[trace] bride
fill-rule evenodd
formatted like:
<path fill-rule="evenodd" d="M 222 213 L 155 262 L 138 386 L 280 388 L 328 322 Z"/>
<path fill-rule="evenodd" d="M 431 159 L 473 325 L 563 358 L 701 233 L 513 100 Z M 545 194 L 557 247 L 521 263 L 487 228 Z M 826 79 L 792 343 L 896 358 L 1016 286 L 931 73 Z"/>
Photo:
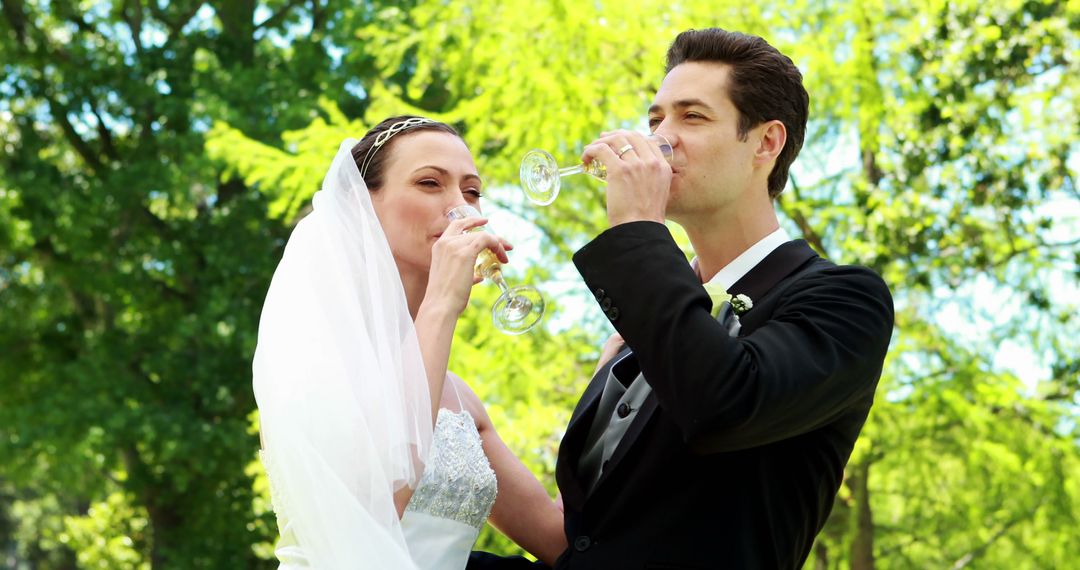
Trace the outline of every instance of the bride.
<path fill-rule="evenodd" d="M 447 368 L 454 328 L 475 283 L 473 268 L 478 253 L 489 248 L 505 263 L 508 244 L 488 232 L 466 232 L 487 222 L 482 218 L 448 221 L 444 212 L 463 203 L 479 208 L 482 186 L 470 150 L 450 126 L 420 117 L 405 116 L 386 119 L 357 141 L 343 141 L 307 216 L 295 227 L 272 281 L 263 308 L 253 366 L 255 395 L 260 412 L 263 459 L 270 481 L 281 536 L 275 551 L 282 569 L 388 568 L 463 569 L 479 531 L 486 520 L 549 566 L 566 547 L 561 512 L 537 480 L 501 441 L 477 395 Z"/>

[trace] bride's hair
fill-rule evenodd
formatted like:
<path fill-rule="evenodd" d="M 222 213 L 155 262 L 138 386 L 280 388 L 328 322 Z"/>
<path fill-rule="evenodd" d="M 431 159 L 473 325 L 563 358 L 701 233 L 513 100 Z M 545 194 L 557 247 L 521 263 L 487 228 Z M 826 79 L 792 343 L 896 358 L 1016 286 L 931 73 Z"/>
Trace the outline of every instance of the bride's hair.
<path fill-rule="evenodd" d="M 369 130 L 351 150 L 351 154 L 370 192 L 375 192 L 383 186 L 384 167 L 396 134 L 403 133 L 407 134 L 418 131 L 431 130 L 445 132 L 461 138 L 460 134 L 452 127 L 444 123 L 413 115 L 400 115 L 385 119 Z"/>

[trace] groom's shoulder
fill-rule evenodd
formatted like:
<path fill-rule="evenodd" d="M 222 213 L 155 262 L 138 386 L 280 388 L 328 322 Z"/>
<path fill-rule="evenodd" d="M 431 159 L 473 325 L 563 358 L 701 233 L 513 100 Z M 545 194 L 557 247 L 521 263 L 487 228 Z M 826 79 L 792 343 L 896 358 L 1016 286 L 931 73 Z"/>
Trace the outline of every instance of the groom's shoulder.
<path fill-rule="evenodd" d="M 867 266 L 856 264 L 840 264 L 823 257 L 819 257 L 814 260 L 813 269 L 820 274 L 819 279 L 838 282 L 853 282 L 875 289 L 889 290 L 887 284 L 878 272 Z"/>
<path fill-rule="evenodd" d="M 888 312 L 892 313 L 892 296 L 889 286 L 879 273 L 870 267 L 854 264 L 839 264 L 823 257 L 816 257 L 802 270 L 793 275 L 788 288 L 789 295 L 799 292 L 831 295 L 840 293 L 854 302 L 861 298 L 887 304 Z"/>

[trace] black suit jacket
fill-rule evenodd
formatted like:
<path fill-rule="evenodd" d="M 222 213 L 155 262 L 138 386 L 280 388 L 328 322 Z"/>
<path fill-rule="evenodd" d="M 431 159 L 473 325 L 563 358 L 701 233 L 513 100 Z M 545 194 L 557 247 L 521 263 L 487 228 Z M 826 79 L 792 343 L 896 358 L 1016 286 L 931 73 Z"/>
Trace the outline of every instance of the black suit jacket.
<path fill-rule="evenodd" d="M 590 494 L 584 492 L 577 468 L 583 447 L 611 362 L 592 379 L 573 415 L 561 445 L 556 472 L 565 507 L 565 528 L 569 545 L 555 568 L 800 568 L 827 517 L 842 480 L 843 469 L 869 412 L 893 326 L 893 304 L 886 284 L 870 269 L 836 265 L 819 257 L 802 241 L 789 242 L 776 249 L 728 291 L 749 296 L 754 307 L 740 317 L 742 328 L 735 339 L 710 315 L 711 301 L 663 224 L 636 222 L 610 228 L 574 256 L 574 262 L 599 304 L 634 354 L 630 358 L 653 389 Z"/>

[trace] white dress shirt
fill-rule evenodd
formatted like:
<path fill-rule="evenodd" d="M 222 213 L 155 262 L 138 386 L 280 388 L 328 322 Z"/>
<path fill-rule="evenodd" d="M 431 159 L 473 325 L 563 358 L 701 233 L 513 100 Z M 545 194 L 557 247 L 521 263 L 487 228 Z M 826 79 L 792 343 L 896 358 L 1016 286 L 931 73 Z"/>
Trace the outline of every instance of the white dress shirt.
<path fill-rule="evenodd" d="M 781 227 L 761 239 L 718 271 L 707 283 L 719 285 L 726 291 L 779 246 L 791 240 L 789 234 Z M 691 266 L 701 279 L 696 256 L 691 262 Z"/>

